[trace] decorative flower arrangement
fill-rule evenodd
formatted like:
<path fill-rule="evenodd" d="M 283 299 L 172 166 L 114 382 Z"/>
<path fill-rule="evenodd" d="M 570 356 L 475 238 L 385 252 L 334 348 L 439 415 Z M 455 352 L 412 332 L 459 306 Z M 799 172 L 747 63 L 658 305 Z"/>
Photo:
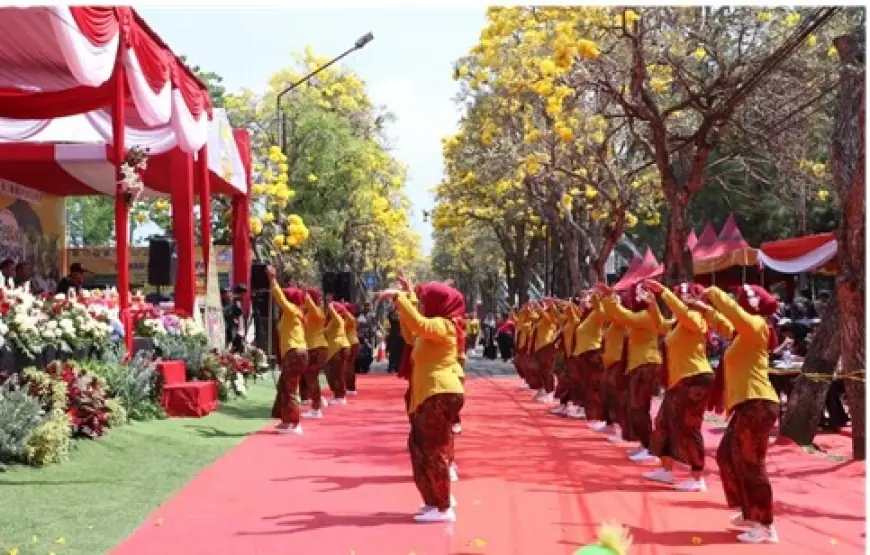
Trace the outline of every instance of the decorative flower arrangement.
<path fill-rule="evenodd" d="M 165 312 L 157 306 L 141 304 L 132 313 L 135 331 L 138 336 L 153 338 L 159 342 L 160 338 L 166 336 L 175 336 L 192 339 L 206 338 L 205 329 L 196 320 L 171 313 Z"/>
<path fill-rule="evenodd" d="M 30 394 L 40 400 L 46 413 L 55 410 L 62 410 L 70 418 L 72 437 L 99 438 L 104 434 L 109 422 L 109 408 L 107 404 L 107 394 L 104 380 L 71 362 L 64 363 L 56 361 L 48 365 L 44 372 L 33 369 L 25 371 L 23 385 L 29 389 Z"/>
<path fill-rule="evenodd" d="M 125 200 L 128 205 L 132 204 L 141 194 L 144 189 L 144 184 L 141 175 L 147 168 L 148 149 L 140 147 L 133 147 L 128 151 L 120 168 L 121 176 L 120 183 Z"/>
<path fill-rule="evenodd" d="M 243 397 L 247 395 L 247 380 L 251 377 L 261 373 L 268 369 L 267 357 L 263 351 L 251 346 L 245 353 L 241 354 L 228 352 L 222 353 L 213 350 L 203 359 L 204 373 L 209 377 L 217 381 L 219 385 L 219 393 L 222 399 L 226 399 L 231 394 Z"/>
<path fill-rule="evenodd" d="M 34 360 L 48 348 L 70 353 L 83 348 L 102 348 L 117 335 L 116 330 L 121 329 L 117 309 L 91 302 L 87 298 L 74 296 L 68 298 L 64 295 L 48 296 L 32 295 L 29 286 L 20 287 L 0 286 L 0 347 L 8 344 L 27 358 Z"/>

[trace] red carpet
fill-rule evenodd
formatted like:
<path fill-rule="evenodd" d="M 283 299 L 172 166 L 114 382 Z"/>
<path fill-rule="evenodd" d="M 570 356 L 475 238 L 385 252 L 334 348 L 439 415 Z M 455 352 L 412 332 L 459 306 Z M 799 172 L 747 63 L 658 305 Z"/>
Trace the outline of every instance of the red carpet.
<path fill-rule="evenodd" d="M 730 514 L 715 476 L 708 477 L 708 494 L 679 493 L 642 481 L 641 469 L 626 460 L 622 448 L 613 446 L 578 422 L 547 416 L 544 406 L 529 402 L 530 392 L 518 390 L 518 380 L 470 379 L 463 418 L 465 430 L 456 447 L 461 479 L 454 489 L 459 505 L 456 525 L 410 523 L 410 517 L 420 502 L 412 483 L 405 443 L 408 424 L 401 408 L 405 383 L 393 377 L 360 377 L 360 394 L 347 406 L 330 408 L 323 422 L 306 421 L 304 437 L 284 437 L 265 431 L 251 437 L 207 469 L 157 511 L 113 553 L 117 555 L 457 555 L 567 555 L 593 539 L 596 525 L 610 519 L 630 527 L 636 541 L 630 555 L 684 555 L 864 553 L 864 463 L 835 463 L 784 445 L 770 449 L 780 546 L 744 546 L 734 542 L 735 533 L 724 529 Z M 712 456 L 719 433 L 709 435 Z"/>

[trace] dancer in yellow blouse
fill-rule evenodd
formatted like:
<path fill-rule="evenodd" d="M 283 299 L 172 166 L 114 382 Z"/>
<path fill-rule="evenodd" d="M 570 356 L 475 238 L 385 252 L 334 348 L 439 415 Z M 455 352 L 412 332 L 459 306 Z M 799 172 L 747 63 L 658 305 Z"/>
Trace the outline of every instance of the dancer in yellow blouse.
<path fill-rule="evenodd" d="M 596 431 L 606 431 L 612 433 L 605 423 L 603 395 L 604 395 L 604 366 L 602 358 L 602 343 L 603 327 L 606 322 L 606 316 L 598 294 L 594 294 L 585 296 L 584 301 L 586 316 L 577 328 L 574 341 L 573 354 L 578 360 L 578 366 L 583 386 L 585 416 L 590 427 Z"/>
<path fill-rule="evenodd" d="M 349 351 L 347 357 L 345 369 L 346 395 L 353 396 L 357 394 L 356 373 L 356 362 L 360 348 L 357 317 L 359 312 L 355 304 L 348 303 L 343 303 L 347 313 L 343 315 L 345 332 L 349 345 Z"/>
<path fill-rule="evenodd" d="M 327 362 L 326 369 L 327 381 L 333 396 L 329 403 L 331 405 L 346 405 L 346 394 L 345 373 L 350 347 L 345 330 L 344 316 L 347 312 L 343 305 L 337 302 L 331 302 L 327 309 L 326 325 L 324 331 L 328 346 Z"/>
<path fill-rule="evenodd" d="M 279 351 L 281 355 L 281 370 L 275 404 L 280 416 L 281 422 L 277 427 L 280 433 L 301 435 L 300 413 L 297 397 L 300 379 L 307 366 L 307 347 L 303 322 L 303 313 L 302 309 L 306 296 L 303 291 L 293 288 L 282 290 L 277 281 L 275 268 L 268 266 L 267 273 L 270 283 L 271 294 L 281 310 L 281 317 L 278 323 Z"/>
<path fill-rule="evenodd" d="M 533 367 L 541 384 L 541 388 L 535 393 L 534 400 L 544 403 L 552 403 L 555 390 L 555 379 L 554 370 L 556 350 L 555 342 L 559 325 L 556 307 L 552 300 L 548 300 L 535 306 L 535 312 L 537 316 L 537 320 L 534 325 L 534 340 L 531 346 L 533 354 Z"/>
<path fill-rule="evenodd" d="M 328 357 L 328 344 L 324 335 L 325 315 L 320 305 L 321 301 L 321 293 L 315 289 L 308 289 L 305 301 L 305 334 L 308 351 L 308 362 L 304 377 L 304 381 L 311 404 L 310 409 L 303 413 L 302 417 L 319 419 L 323 417 L 323 401 L 320 383 L 320 375 L 324 371 Z"/>
<path fill-rule="evenodd" d="M 580 373 L 577 367 L 578 359 L 573 355 L 575 331 L 580 323 L 581 315 L 576 304 L 569 302 L 565 307 L 565 316 L 561 330 L 561 343 L 565 358 L 563 372 L 557 388 L 560 404 L 551 410 L 551 414 L 559 416 L 567 416 L 573 418 L 578 418 L 582 412 L 582 385 L 580 381 Z"/>
<path fill-rule="evenodd" d="M 718 287 L 708 288 L 702 297 L 713 307 L 697 302 L 695 307 L 703 312 L 718 311 L 733 328 L 732 342 L 724 353 L 724 406 L 730 417 L 728 426 L 719 446 L 716 457 L 728 506 L 742 511 L 731 518 L 731 526 L 748 530 L 737 537 L 738 541 L 745 543 L 778 543 L 778 536 L 773 523 L 773 495 L 765 463 L 770 434 L 777 419 L 779 399 L 769 379 L 769 354 L 777 345 L 776 333 L 767 320 L 777 309 L 777 300 L 760 286 L 743 285 L 736 302 Z"/>
<path fill-rule="evenodd" d="M 658 386 L 658 379 L 662 358 L 659 347 L 659 336 L 663 331 L 661 323 L 655 316 L 650 305 L 655 299 L 638 284 L 633 286 L 630 293 L 628 308 L 623 308 L 608 286 L 600 284 L 596 287 L 602 296 L 602 306 L 608 317 L 615 323 L 628 329 L 628 359 L 626 369 L 629 379 L 629 386 L 626 423 L 629 430 L 623 430 L 623 436 L 627 439 L 639 441 L 640 447 L 628 456 L 634 462 L 645 462 L 655 458 L 649 451 L 652 428 L 651 410 L 652 398 Z"/>
<path fill-rule="evenodd" d="M 454 504 L 450 491 L 450 473 L 449 466 L 454 438 L 451 428 L 464 404 L 464 389 L 460 379 L 460 350 L 464 349 L 465 337 L 463 317 L 465 306 L 463 294 L 444 284 L 428 283 L 417 287 L 416 292 L 422 310 L 418 311 L 407 294 L 385 294 L 395 298 L 403 326 L 414 340 L 411 353 L 411 373 L 408 409 L 412 424 L 408 443 L 411 456 L 414 479 L 424 504 L 415 520 L 419 522 L 455 521 Z"/>
<path fill-rule="evenodd" d="M 692 476 L 675 487 L 681 491 L 706 492 L 706 484 L 703 476 L 705 457 L 702 429 L 709 391 L 713 383 L 713 371 L 708 361 L 706 349 L 708 326 L 701 313 L 686 305 L 699 297 L 705 291 L 701 285 L 682 283 L 672 292 L 655 281 L 646 281 L 643 286 L 653 294 L 659 295 L 675 317 L 665 338 L 667 388 L 656 418 L 655 427 L 651 441 L 650 452 L 661 460 L 661 468 L 644 474 L 644 478 L 668 484 L 673 484 L 673 459 L 677 458 L 690 466 Z M 651 306 L 657 317 L 665 323 L 654 301 Z"/>
<path fill-rule="evenodd" d="M 623 431 L 629 429 L 626 425 L 626 414 L 628 383 L 628 377 L 626 373 L 627 353 L 627 334 L 624 327 L 609 320 L 602 336 L 602 362 L 605 368 L 605 376 L 604 385 L 605 423 L 613 429 L 613 433 L 608 439 L 611 443 L 623 443 Z M 621 303 L 622 296 L 619 297 Z"/>

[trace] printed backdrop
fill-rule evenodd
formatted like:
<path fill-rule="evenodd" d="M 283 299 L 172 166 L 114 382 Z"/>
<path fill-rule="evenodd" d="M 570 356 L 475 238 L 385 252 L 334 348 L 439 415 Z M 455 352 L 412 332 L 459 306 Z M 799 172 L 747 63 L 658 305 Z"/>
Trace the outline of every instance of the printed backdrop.
<path fill-rule="evenodd" d="M 66 221 L 64 198 L 47 195 L 7 180 L 0 179 L 0 260 L 11 258 L 17 262 L 24 261 L 30 262 L 35 276 L 55 277 L 62 262 L 60 258 L 66 235 L 65 225 Z"/>

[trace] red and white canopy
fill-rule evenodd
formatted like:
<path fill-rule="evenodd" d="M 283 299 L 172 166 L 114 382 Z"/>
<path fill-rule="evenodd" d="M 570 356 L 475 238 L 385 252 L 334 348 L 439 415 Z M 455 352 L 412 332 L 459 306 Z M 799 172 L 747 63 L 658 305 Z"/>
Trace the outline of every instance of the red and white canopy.
<path fill-rule="evenodd" d="M 832 232 L 763 243 L 759 252 L 759 259 L 765 267 L 784 274 L 796 274 L 820 270 L 836 257 L 838 246 L 837 240 Z"/>
<path fill-rule="evenodd" d="M 92 112 L 86 114 L 50 120 L 47 126 L 30 137 L 10 143 L 3 143 L 3 138 L 18 121 L 0 118 L 0 178 L 57 196 L 104 194 L 112 196 L 116 193 L 115 168 L 110 160 L 111 122 L 107 112 Z M 248 194 L 244 166 L 226 112 L 220 108 L 213 111 L 213 120 L 208 127 L 208 164 L 212 193 L 225 195 Z M 175 146 L 172 130 L 162 136 L 154 135 L 157 142 L 149 142 L 137 129 L 126 127 L 125 134 L 126 145 L 148 146 L 151 155 L 144 178 L 146 196 L 170 194 L 173 180 L 168 178 L 170 157 L 181 150 Z"/>
<path fill-rule="evenodd" d="M 111 137 L 111 120 L 106 111 L 115 91 L 116 68 L 123 64 L 126 79 L 124 85 L 131 109 L 126 110 L 126 147 L 143 146 L 156 153 L 165 152 L 176 146 L 187 152 L 197 152 L 208 140 L 211 106 L 207 91 L 202 84 L 131 8 L 114 6 L 48 6 L 50 7 L 0 8 L 0 118 L 8 118 L 0 123 L 0 142 L 52 142 L 52 136 L 67 136 L 70 128 L 80 128 L 83 135 L 74 142 L 109 141 Z M 79 114 L 85 115 L 73 122 L 56 120 Z"/>

